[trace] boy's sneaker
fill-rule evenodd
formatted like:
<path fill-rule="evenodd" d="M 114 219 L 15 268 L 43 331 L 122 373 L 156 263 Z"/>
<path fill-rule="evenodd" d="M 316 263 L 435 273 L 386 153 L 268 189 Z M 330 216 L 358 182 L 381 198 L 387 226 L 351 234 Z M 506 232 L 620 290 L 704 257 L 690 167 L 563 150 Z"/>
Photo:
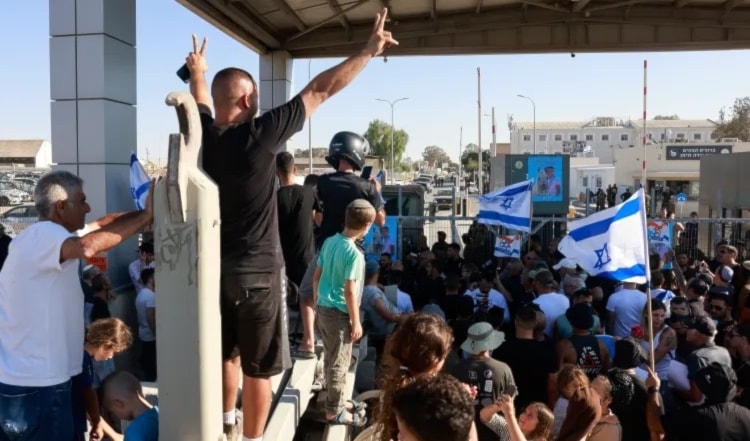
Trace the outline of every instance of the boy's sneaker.
<path fill-rule="evenodd" d="M 227 441 L 242 441 L 242 430 L 243 426 L 242 419 L 242 412 L 237 411 L 236 422 L 234 425 L 228 424 L 223 424 L 223 432 Z"/>

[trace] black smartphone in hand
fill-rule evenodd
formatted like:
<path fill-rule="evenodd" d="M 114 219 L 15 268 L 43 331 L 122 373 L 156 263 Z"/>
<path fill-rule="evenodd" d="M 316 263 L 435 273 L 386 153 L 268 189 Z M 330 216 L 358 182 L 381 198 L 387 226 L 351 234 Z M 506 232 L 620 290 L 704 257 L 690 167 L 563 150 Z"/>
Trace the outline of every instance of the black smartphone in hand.
<path fill-rule="evenodd" d="M 364 166 L 362 170 L 361 177 L 368 180 L 370 179 L 373 167 L 371 166 Z"/>
<path fill-rule="evenodd" d="M 176 73 L 179 78 L 185 83 L 188 83 L 190 80 L 190 72 L 186 64 L 183 64 L 183 65 Z"/>

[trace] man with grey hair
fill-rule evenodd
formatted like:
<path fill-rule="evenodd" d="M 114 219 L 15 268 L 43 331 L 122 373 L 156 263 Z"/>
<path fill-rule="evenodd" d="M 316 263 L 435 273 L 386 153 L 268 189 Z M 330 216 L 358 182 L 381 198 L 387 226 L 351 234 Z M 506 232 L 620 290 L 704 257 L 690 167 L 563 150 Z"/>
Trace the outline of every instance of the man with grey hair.
<path fill-rule="evenodd" d="M 71 398 L 70 378 L 82 372 L 84 331 L 84 297 L 78 273 L 80 259 L 89 258 L 114 247 L 151 224 L 153 219 L 152 192 L 156 182 L 152 181 L 145 210 L 107 215 L 86 226 L 85 218 L 90 209 L 83 190 L 83 180 L 69 172 L 57 169 L 40 178 L 34 192 L 39 219 L 16 236 L 0 276 L 0 410 L 2 421 L 0 439 L 21 439 L 33 441 L 70 440 L 74 435 Z M 97 419 L 92 422 L 92 439 L 102 439 L 102 429 Z"/>

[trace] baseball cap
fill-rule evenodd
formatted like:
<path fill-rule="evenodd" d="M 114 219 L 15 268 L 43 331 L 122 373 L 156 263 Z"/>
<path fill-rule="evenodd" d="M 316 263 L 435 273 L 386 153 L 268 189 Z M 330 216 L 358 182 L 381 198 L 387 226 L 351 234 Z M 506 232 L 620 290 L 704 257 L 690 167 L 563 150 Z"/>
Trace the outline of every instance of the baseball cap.
<path fill-rule="evenodd" d="M 623 369 L 631 369 L 646 363 L 647 359 L 645 351 L 635 339 L 631 337 L 625 337 L 615 342 L 615 348 L 613 362 L 613 366 Z"/>
<path fill-rule="evenodd" d="M 535 274 L 533 278 L 536 282 L 544 286 L 548 286 L 555 283 L 554 278 L 552 274 L 549 270 L 543 269 L 542 270 L 538 270 Z"/>
<path fill-rule="evenodd" d="M 697 370 L 693 380 L 698 388 L 704 395 L 706 404 L 717 404 L 729 402 L 733 399 L 736 394 L 736 390 L 737 378 L 735 373 L 730 367 L 717 362 L 713 362 Z"/>
<path fill-rule="evenodd" d="M 584 330 L 590 329 L 594 324 L 594 316 L 593 309 L 588 303 L 577 303 L 572 306 L 566 311 L 565 316 L 568 320 L 573 328 Z"/>
<path fill-rule="evenodd" d="M 571 269 L 575 269 L 577 268 L 577 264 L 573 259 L 567 258 L 563 258 L 555 265 L 553 267 L 554 270 L 559 270 L 562 268 Z"/>
<path fill-rule="evenodd" d="M 711 317 L 704 313 L 695 316 L 691 322 L 687 323 L 687 328 L 695 330 L 702 334 L 706 336 L 711 337 L 715 336 L 716 332 L 716 327 L 715 323 Z"/>

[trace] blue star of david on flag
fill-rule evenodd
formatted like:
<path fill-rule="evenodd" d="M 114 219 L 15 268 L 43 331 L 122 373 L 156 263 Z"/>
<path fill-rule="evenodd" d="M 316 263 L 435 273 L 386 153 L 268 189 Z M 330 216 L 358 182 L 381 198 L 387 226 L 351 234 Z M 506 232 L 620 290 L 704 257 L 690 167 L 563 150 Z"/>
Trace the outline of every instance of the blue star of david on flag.
<path fill-rule="evenodd" d="M 508 210 L 512 208 L 512 206 L 514 198 L 507 198 L 505 199 L 504 199 L 500 205 L 500 206 L 506 210 Z"/>
<path fill-rule="evenodd" d="M 599 269 L 603 268 L 606 265 L 611 262 L 611 257 L 610 259 L 608 249 L 608 245 L 606 241 L 602 248 L 597 250 L 594 250 L 597 257 L 597 261 L 594 265 L 594 268 Z"/>
<path fill-rule="evenodd" d="M 568 234 L 559 242 L 558 249 L 566 258 L 576 261 L 588 274 L 624 282 L 648 283 L 648 241 L 646 229 L 645 202 L 644 191 L 640 189 L 622 204 L 590 215 L 583 219 L 568 222 Z"/>
<path fill-rule="evenodd" d="M 530 232 L 531 228 L 531 211 L 532 199 L 531 194 L 532 182 L 528 180 L 497 189 L 487 194 L 478 197 L 479 201 L 480 207 L 477 217 L 478 222 L 487 225 L 496 225 L 503 226 L 509 229 L 524 232 Z"/>

